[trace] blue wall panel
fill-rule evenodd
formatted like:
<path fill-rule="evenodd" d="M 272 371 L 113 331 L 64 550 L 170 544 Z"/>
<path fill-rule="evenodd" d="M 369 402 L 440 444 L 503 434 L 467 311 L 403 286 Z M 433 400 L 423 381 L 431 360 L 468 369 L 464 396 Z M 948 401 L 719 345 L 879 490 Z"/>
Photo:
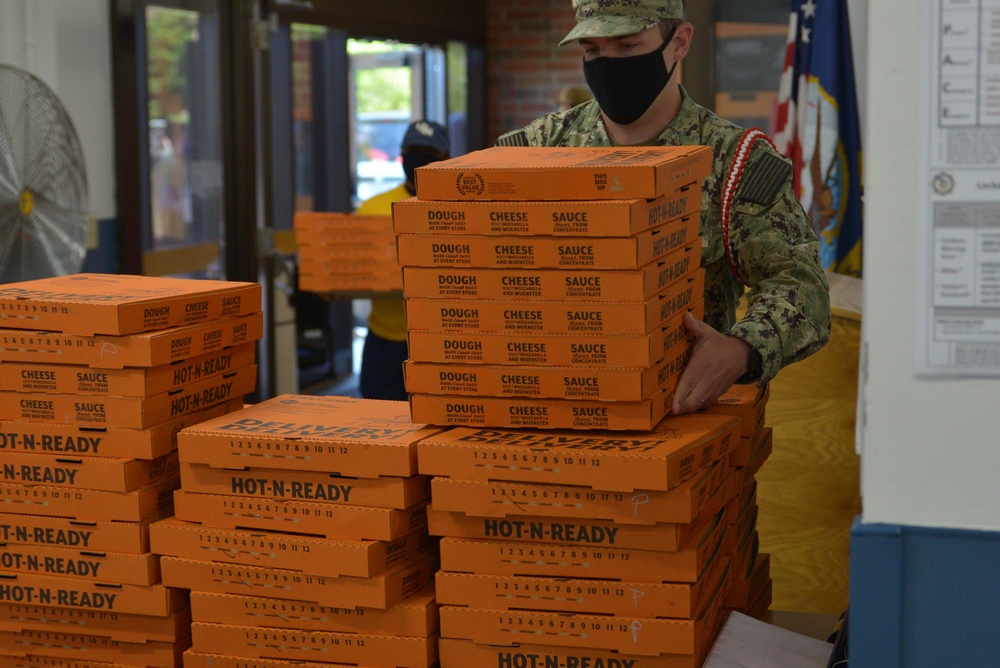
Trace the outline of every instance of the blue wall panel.
<path fill-rule="evenodd" d="M 1000 667 L 1000 533 L 862 523 L 856 520 L 852 532 L 849 657 L 851 668 L 971 668 Z"/>

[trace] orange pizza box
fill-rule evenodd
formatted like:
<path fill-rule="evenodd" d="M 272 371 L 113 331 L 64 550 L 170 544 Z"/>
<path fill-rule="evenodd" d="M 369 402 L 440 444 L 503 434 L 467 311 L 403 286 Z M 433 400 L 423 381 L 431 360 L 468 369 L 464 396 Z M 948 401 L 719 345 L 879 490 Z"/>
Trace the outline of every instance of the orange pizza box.
<path fill-rule="evenodd" d="M 421 235 L 404 234 L 398 237 L 398 263 L 404 267 L 467 267 L 505 269 L 519 268 L 558 269 L 637 270 L 665 256 L 672 251 L 688 246 L 698 239 L 700 216 L 691 215 L 628 237 L 548 237 L 480 236 L 446 237 L 431 234 Z"/>
<path fill-rule="evenodd" d="M 739 438 L 729 454 L 728 460 L 731 466 L 736 467 L 745 467 L 749 459 L 752 442 L 750 438 Z"/>
<path fill-rule="evenodd" d="M 411 415 L 415 421 L 442 425 L 493 427 L 500 428 L 638 430 L 652 430 L 670 410 L 676 378 L 659 389 L 648 399 L 632 402 L 583 400 L 507 398 L 448 395 L 410 394 Z"/>
<path fill-rule="evenodd" d="M 444 605 L 440 607 L 442 637 L 462 639 L 484 644 L 539 642 L 555 646 L 602 649 L 637 655 L 655 656 L 666 653 L 681 654 L 695 654 L 707 630 L 705 620 L 619 617 L 519 610 L 515 613 L 499 614 L 498 611 Z"/>
<path fill-rule="evenodd" d="M 600 400 L 620 402 L 637 402 L 653 396 L 660 387 L 678 379 L 690 356 L 691 342 L 685 338 L 667 356 L 648 368 L 572 367 L 519 367 L 495 365 L 475 365 L 444 363 L 419 363 L 408 361 L 403 364 L 406 390 L 413 393 L 444 394 L 478 396 Z"/>
<path fill-rule="evenodd" d="M 650 367 L 676 346 L 689 338 L 683 322 L 684 311 L 672 317 L 651 333 L 643 336 L 584 336 L 505 334 L 499 333 L 421 331 L 412 330 L 408 332 L 409 360 L 416 362 L 437 362 L 479 364 L 498 364 L 524 366 L 600 366 L 630 368 Z M 686 310 L 701 319 L 704 311 L 704 300 L 699 300 Z"/>
<path fill-rule="evenodd" d="M 425 530 L 416 531 L 394 541 L 338 541 L 291 534 L 223 529 L 184 522 L 171 518 L 153 524 L 150 528 L 150 540 L 154 553 L 191 560 L 267 567 L 304 572 L 329 577 L 351 576 L 362 578 L 375 576 L 428 549 L 436 549 L 437 539 L 429 536 Z"/>
<path fill-rule="evenodd" d="M 13 657 L 0 653 L 0 657 L 9 662 L 2 664 L 14 668 L 130 668 L 123 663 L 94 662 L 87 660 L 69 659 L 54 657 L 29 655 Z"/>
<path fill-rule="evenodd" d="M 331 236 L 360 234 L 368 232 L 372 233 L 393 232 L 391 216 L 361 215 L 353 213 L 331 212 L 297 212 L 293 218 L 293 227 L 297 235 L 304 233 L 322 232 Z"/>
<path fill-rule="evenodd" d="M 731 575 L 731 580 L 750 579 L 759 551 L 759 535 L 756 529 L 756 519 L 757 513 L 756 508 L 752 514 L 753 523 L 745 527 L 728 527 L 727 532 L 727 540 L 730 534 L 735 536 L 739 544 L 733 549 L 729 551 L 733 564 Z M 744 535 L 738 536 L 740 531 L 745 531 Z M 723 546 L 724 550 L 728 546 Z"/>
<path fill-rule="evenodd" d="M 3 604 L 0 608 L 0 631 L 43 630 L 67 633 L 82 633 L 127 642 L 144 642 L 148 641 L 173 642 L 190 636 L 191 608 L 186 608 L 164 617 L 69 609 L 29 605 Z"/>
<path fill-rule="evenodd" d="M 748 438 L 752 437 L 754 431 L 759 424 L 770 394 L 769 386 L 761 388 L 754 384 L 734 385 L 713 404 L 704 409 L 705 413 L 717 414 L 734 415 L 740 418 L 742 424 L 741 435 Z"/>
<path fill-rule="evenodd" d="M 549 645 L 515 643 L 509 640 L 503 644 L 482 644 L 460 639 L 440 638 L 439 647 L 442 666 L 520 668 L 653 668 L 701 668 L 710 646 L 698 655 L 679 655 L 675 654 L 654 656 L 628 655 L 613 651 L 579 647 L 560 647 Z M 223 668 L 232 668 L 227 664 Z M 200 664 L 197 668 L 206 668 Z"/>
<path fill-rule="evenodd" d="M 131 554 L 142 554 L 150 551 L 149 526 L 155 519 L 148 519 L 138 522 L 123 522 L 117 521 L 103 522 L 81 521 L 56 517 L 12 514 L 0 514 L 0 541 L 9 545 L 30 545 L 59 547 L 98 552 L 113 551 Z"/>
<path fill-rule="evenodd" d="M 0 573 L 0 603 L 43 606 L 164 617 L 189 607 L 187 591 L 160 585 L 141 586 L 95 582 L 72 578 L 20 573 Z"/>
<path fill-rule="evenodd" d="M 72 457 L 41 454 L 17 453 L 6 453 L 0 466 L 0 481 L 28 485 L 41 485 L 93 490 L 128 492 L 149 486 L 160 480 L 177 476 L 179 468 L 176 451 L 153 460 L 134 460 L 97 457 Z"/>
<path fill-rule="evenodd" d="M 423 474 L 484 482 L 497 480 L 585 486 L 600 490 L 626 492 L 641 491 L 666 491 L 678 486 L 726 455 L 738 429 L 738 421 L 733 417 L 698 415 L 682 421 L 670 417 L 658 424 L 655 432 L 625 433 L 554 431 L 457 428 L 427 439 L 420 444 L 420 469 Z"/>
<path fill-rule="evenodd" d="M 768 611 L 772 602 L 773 592 L 773 581 L 768 579 L 764 588 L 753 602 L 745 609 L 744 613 L 756 619 L 762 619 Z"/>
<path fill-rule="evenodd" d="M 756 519 L 757 513 L 756 508 L 751 516 L 753 520 L 751 524 L 743 527 L 727 527 L 727 543 L 737 543 L 732 547 L 728 544 L 723 546 L 723 550 L 730 554 L 733 564 L 732 575 L 731 579 L 747 579 L 751 577 L 753 569 L 759 549 L 759 535 L 756 529 Z"/>
<path fill-rule="evenodd" d="M 348 664 L 343 664 L 324 662 L 320 663 L 303 661 L 290 662 L 282 659 L 254 659 L 243 657 L 197 652 L 190 649 L 183 654 L 184 668 L 288 668 L 292 666 L 296 668 L 337 668 Z M 347 668 L 370 668 L 370 664 L 352 664 Z M 98 668 L 112 668 L 102 666 Z"/>
<path fill-rule="evenodd" d="M 349 271 L 348 267 L 355 269 L 361 266 L 379 267 L 385 265 L 398 265 L 396 257 L 397 251 L 393 238 L 393 244 L 379 245 L 335 242 L 327 244 L 300 248 L 299 254 L 301 262 L 306 264 L 313 272 L 324 272 L 337 269 L 340 260 L 345 260 L 349 263 L 339 271 Z"/>
<path fill-rule="evenodd" d="M 348 254 L 325 249 L 318 249 L 300 252 L 301 271 L 304 270 L 307 276 L 318 276 L 332 274 L 371 274 L 386 275 L 394 272 L 399 273 L 400 269 L 396 257 L 395 243 L 390 247 L 374 252 L 370 250 L 366 252 L 355 251 Z"/>
<path fill-rule="evenodd" d="M 745 546 L 748 536 L 752 535 L 756 530 L 759 511 L 759 507 L 756 502 L 756 496 L 752 501 L 748 503 L 746 508 L 740 515 L 736 523 L 733 527 L 735 529 L 734 534 L 741 549 Z"/>
<path fill-rule="evenodd" d="M 171 512 L 173 507 L 173 491 L 179 487 L 179 477 L 174 476 L 155 482 L 145 487 L 127 492 L 121 492 L 43 485 L 0 482 L 0 500 L 6 504 L 4 509 L 23 514 L 62 517 L 88 522 L 139 522 Z"/>
<path fill-rule="evenodd" d="M 395 260 L 396 254 L 395 232 L 391 228 L 366 232 L 356 231 L 348 231 L 343 234 L 328 234 L 323 232 L 296 234 L 297 253 L 301 264 L 327 266 L 332 264 L 331 260 L 342 258 L 355 262 L 362 260 Z M 384 220 L 391 221 L 387 215 Z"/>
<path fill-rule="evenodd" d="M 384 610 L 371 608 L 341 607 L 328 607 L 313 603 L 240 595 L 191 592 L 192 621 L 236 625 L 344 633 L 429 637 L 438 631 L 438 617 L 433 586 L 426 586 L 422 591 Z"/>
<path fill-rule="evenodd" d="M 54 331 L 85 336 L 97 334 L 125 335 L 248 315 L 261 311 L 261 285 L 254 283 L 106 274 L 76 274 L 8 284 L 0 287 L 0 326 L 15 329 Z"/>
<path fill-rule="evenodd" d="M 263 314 L 259 312 L 248 315 L 132 335 L 103 335 L 87 336 L 38 331 L 0 330 L 0 362 L 43 363 L 57 363 L 88 366 L 92 368 L 119 369 L 127 367 L 153 367 L 199 356 L 261 338 L 263 333 Z"/>
<path fill-rule="evenodd" d="M 683 216 L 699 213 L 702 193 L 700 184 L 694 183 L 655 199 L 570 201 L 451 201 L 424 201 L 414 197 L 394 203 L 392 217 L 393 226 L 397 234 L 475 235 L 519 235 L 627 237 Z"/>
<path fill-rule="evenodd" d="M 751 455 L 750 459 L 744 473 L 750 478 L 754 477 L 772 453 L 773 447 L 773 429 L 769 427 L 764 430 L 763 442 L 760 445 Z"/>
<path fill-rule="evenodd" d="M 158 583 L 160 579 L 158 557 L 150 553 L 138 555 L 116 552 L 81 551 L 55 547 L 44 546 L 0 544 L 0 570 L 73 577 L 88 580 L 145 586 Z"/>
<path fill-rule="evenodd" d="M 262 499 L 250 499 L 236 495 L 198 494 L 179 489 L 174 495 L 174 509 L 177 519 L 231 529 L 239 528 L 308 534 L 343 540 L 382 540 L 391 541 L 426 527 L 426 502 L 404 509 L 373 508 L 292 500 Z"/>
<path fill-rule="evenodd" d="M 190 383 L 225 373 L 255 363 L 255 346 L 251 342 L 158 367 L 96 370 L 83 366 L 56 364 L 32 364 L 10 363 L 0 364 L 0 391 L 19 392 L 67 394 L 145 398 L 184 388 Z"/>
<path fill-rule="evenodd" d="M 377 232 L 373 231 L 364 232 L 356 230 L 341 234 L 309 233 L 295 235 L 300 259 L 309 258 L 320 261 L 341 257 L 349 258 L 366 257 L 379 258 L 387 256 L 395 257 L 395 233 L 391 229 Z"/>
<path fill-rule="evenodd" d="M 360 264 L 376 266 L 398 266 L 396 259 L 397 254 L 395 236 L 390 232 L 388 238 L 377 243 L 362 240 L 350 241 L 317 238 L 311 240 L 308 245 L 300 246 L 298 253 L 300 267 L 305 266 L 313 273 L 337 271 L 337 262 L 342 259 L 348 261 L 354 269 Z M 340 271 L 350 271 L 344 268 Z"/>
<path fill-rule="evenodd" d="M 232 469 L 213 468 L 205 465 L 183 463 L 180 467 L 182 487 L 186 492 L 235 495 L 243 497 L 300 500 L 394 509 L 405 509 L 430 498 L 430 478 L 426 476 L 365 478 L 350 478 L 310 471 L 289 471 L 262 468 Z"/>
<path fill-rule="evenodd" d="M 717 551 L 697 583 L 652 583 L 606 580 L 484 575 L 439 571 L 436 577 L 436 596 L 440 605 L 454 605 L 503 611 L 526 610 L 591 614 L 604 614 L 622 617 L 635 616 L 645 618 L 692 618 L 707 605 L 723 580 L 729 578 L 729 560 Z"/>
<path fill-rule="evenodd" d="M 752 573 L 749 579 L 741 577 L 737 577 L 730 580 L 730 588 L 724 600 L 724 607 L 740 610 L 747 608 L 764 589 L 770 579 L 770 555 L 766 553 L 759 553 L 752 569 Z"/>
<path fill-rule="evenodd" d="M 771 428 L 762 426 L 758 427 L 749 438 L 745 437 L 741 437 L 739 446 L 732 451 L 729 456 L 730 465 L 737 467 L 745 467 L 750 464 L 752 455 L 761 451 L 761 449 L 766 447 L 766 442 L 771 436 Z"/>
<path fill-rule="evenodd" d="M 437 637 L 420 638 L 332 633 L 233 626 L 217 624 L 193 623 L 192 628 L 192 648 L 199 653 L 213 653 L 245 657 L 253 659 L 264 658 L 280 659 L 287 663 L 303 661 L 337 662 L 357 666 L 369 666 L 381 668 L 428 668 L 437 665 Z"/>
<path fill-rule="evenodd" d="M 756 481 L 751 478 L 738 491 L 734 496 L 732 503 L 727 505 L 725 516 L 726 523 L 731 526 L 740 525 L 745 525 L 744 520 L 753 507 L 756 507 Z"/>
<path fill-rule="evenodd" d="M 745 479 L 742 485 L 738 486 L 734 485 L 734 494 L 732 508 L 727 507 L 726 520 L 728 524 L 736 524 L 739 517 L 747 512 L 747 508 L 756 503 L 756 494 L 757 482 L 755 478 L 751 477 Z M 739 473 L 741 469 L 734 469 L 734 473 Z"/>
<path fill-rule="evenodd" d="M 309 257 L 319 260 L 340 255 L 351 257 L 359 253 L 374 256 L 376 252 L 383 253 L 388 249 L 394 254 L 396 232 L 392 229 L 391 216 L 374 216 L 369 218 L 382 221 L 379 225 L 362 227 L 341 227 L 325 229 L 304 229 L 295 232 L 295 240 L 299 257 Z"/>
<path fill-rule="evenodd" d="M 700 266 L 701 243 L 686 245 L 653 262 L 634 270 L 562 269 L 497 269 L 407 266 L 402 269 L 403 291 L 406 298 L 495 300 L 502 299 L 569 301 L 631 301 L 637 299 L 648 299 Z"/>
<path fill-rule="evenodd" d="M 753 531 L 757 526 L 757 513 L 758 509 L 757 500 L 757 489 L 755 485 L 749 494 L 744 493 L 738 505 L 739 513 L 736 517 L 736 519 L 730 526 L 734 529 L 733 534 L 738 544 L 743 539 L 745 535 Z M 725 518 L 726 523 L 729 524 L 729 516 Z"/>
<path fill-rule="evenodd" d="M 589 148 L 495 147 L 477 151 L 419 168 L 416 173 L 417 196 L 422 200 L 491 200 L 546 201 L 616 199 L 652 199 L 703 180 L 709 174 L 712 164 L 712 150 L 704 146 L 678 146 L 674 147 L 611 147 Z"/>
<path fill-rule="evenodd" d="M 202 592 L 226 594 L 247 595 L 278 599 L 304 601 L 332 607 L 361 607 L 385 609 L 418 592 L 431 582 L 438 567 L 438 555 L 433 552 L 424 552 L 383 574 L 369 578 L 317 576 L 272 568 L 222 564 L 163 557 L 161 563 L 163 582 L 168 585 Z"/>
<path fill-rule="evenodd" d="M 274 469 L 320 471 L 353 477 L 376 478 L 382 476 L 410 477 L 417 474 L 416 443 L 442 429 L 411 422 L 406 402 L 370 400 L 331 396 L 282 395 L 247 408 L 242 411 L 187 428 L 177 435 L 181 461 L 227 468 L 261 467 Z"/>
<path fill-rule="evenodd" d="M 626 548 L 580 546 L 563 546 L 550 544 L 445 538 L 440 542 L 441 570 L 457 572 L 496 575 L 515 575 L 566 578 L 587 578 L 660 583 L 667 582 L 697 582 L 703 575 L 724 538 L 725 530 L 723 523 L 719 521 L 710 524 L 702 534 L 698 543 L 677 552 L 664 552 Z"/>
<path fill-rule="evenodd" d="M 651 333 L 672 317 L 703 298 L 705 271 L 700 268 L 643 302 L 584 302 L 508 300 L 406 299 L 407 328 L 418 330 L 473 331 L 500 332 L 512 334 L 570 334 L 576 336 L 611 335 L 645 335 Z"/>
<path fill-rule="evenodd" d="M 757 450 L 750 455 L 747 466 L 734 468 L 736 489 L 742 489 L 747 487 L 755 481 L 755 477 L 772 451 L 772 439 L 769 433 L 764 441 Z"/>
<path fill-rule="evenodd" d="M 371 298 L 371 292 L 378 296 L 384 293 L 395 298 L 402 298 L 402 271 L 395 263 L 361 268 L 354 270 L 339 264 L 334 267 L 305 267 L 305 272 L 300 270 L 298 284 L 300 290 L 314 292 L 321 294 L 334 293 L 332 297 L 347 299 L 360 298 Z"/>
<path fill-rule="evenodd" d="M 335 256 L 353 257 L 359 254 L 375 256 L 376 253 L 383 253 L 390 248 L 394 254 L 395 240 L 395 233 L 391 228 L 391 218 L 385 215 L 386 225 L 379 230 L 345 229 L 343 232 L 328 232 L 321 230 L 296 232 L 295 237 L 298 254 L 302 257 L 308 256 L 320 260 Z"/>
<path fill-rule="evenodd" d="M 372 233 L 351 232 L 343 235 L 308 234 L 296 235 L 300 262 L 327 264 L 333 264 L 329 261 L 341 258 L 356 260 L 362 258 L 380 260 L 386 259 L 395 260 L 396 252 L 395 233 L 390 229 L 377 237 Z"/>
<path fill-rule="evenodd" d="M 152 641 L 140 643 L 118 641 L 111 638 L 53 631 L 24 630 L 18 633 L 0 632 L 0 652 L 13 654 L 18 653 L 35 656 L 74 659 L 86 655 L 88 661 L 119 662 L 125 665 L 140 665 L 152 668 L 173 668 L 182 666 L 182 652 L 191 645 L 187 642 L 160 642 Z"/>
<path fill-rule="evenodd" d="M 739 526 L 727 525 L 727 531 L 722 549 L 725 554 L 729 555 L 733 563 L 732 574 L 744 573 L 744 577 L 748 576 L 749 570 L 752 566 L 759 540 L 756 536 L 755 526 Z"/>
<path fill-rule="evenodd" d="M 360 215 L 356 213 L 328 212 L 304 212 L 295 216 L 316 216 L 311 220 L 293 220 L 296 245 L 300 247 L 320 243 L 342 242 L 347 243 L 376 242 L 392 236 L 394 232 L 391 215 Z"/>
<path fill-rule="evenodd" d="M 83 396 L 74 394 L 0 392 L 0 414 L 12 419 L 41 423 L 58 423 L 93 427 L 148 428 L 176 417 L 222 403 L 253 391 L 256 385 L 257 365 L 249 365 L 191 383 L 175 390 L 150 397 Z"/>
<path fill-rule="evenodd" d="M 432 497 L 435 510 L 459 512 L 482 517 L 501 517 L 528 515 L 584 520 L 606 520 L 628 525 L 648 525 L 660 523 L 691 523 L 706 507 L 715 492 L 721 488 L 732 469 L 717 462 L 670 491 L 637 491 L 629 493 L 600 491 L 585 487 L 532 483 L 468 481 L 442 477 L 432 478 Z"/>
<path fill-rule="evenodd" d="M 654 551 L 677 552 L 693 541 L 697 542 L 704 529 L 713 523 L 714 515 L 693 524 L 622 525 L 609 521 L 570 521 L 559 518 L 520 516 L 512 518 L 487 518 L 428 509 L 428 528 L 431 535 L 464 538 L 536 543 L 630 548 Z"/>
<path fill-rule="evenodd" d="M 614 616 L 589 613 L 568 613 L 557 611 L 510 611 L 441 605 L 441 636 L 497 644 L 535 637 L 550 645 L 604 649 L 641 655 L 680 654 L 700 654 L 710 642 L 709 637 L 713 635 L 715 620 L 721 608 L 728 582 L 725 578 L 716 578 L 706 597 L 707 601 L 690 618 L 672 618 L 640 616 L 634 613 Z"/>
<path fill-rule="evenodd" d="M 0 420 L 0 452 L 20 452 L 58 454 L 74 457 L 98 457 L 152 460 L 177 450 L 175 435 L 181 429 L 243 408 L 243 397 L 183 415 L 144 430 L 128 429 L 113 427 L 84 427 L 73 425 Z"/>
<path fill-rule="evenodd" d="M 300 270 L 298 284 L 300 290 L 320 293 L 335 292 L 350 292 L 399 293 L 402 289 L 402 277 L 398 266 L 394 266 L 391 272 L 387 270 L 383 273 L 368 272 L 352 274 L 340 273 L 334 274 L 330 273 L 304 274 Z"/>

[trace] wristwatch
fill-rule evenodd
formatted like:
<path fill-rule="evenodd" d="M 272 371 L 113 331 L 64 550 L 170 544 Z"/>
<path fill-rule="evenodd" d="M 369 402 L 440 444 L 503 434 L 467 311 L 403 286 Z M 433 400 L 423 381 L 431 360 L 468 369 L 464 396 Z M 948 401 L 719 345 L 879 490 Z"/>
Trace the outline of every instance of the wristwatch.
<path fill-rule="evenodd" d="M 747 372 L 736 381 L 736 384 L 747 384 L 754 383 L 760 380 L 763 372 L 763 367 L 762 357 L 759 351 L 755 348 L 751 347 L 748 352 L 747 365 Z"/>

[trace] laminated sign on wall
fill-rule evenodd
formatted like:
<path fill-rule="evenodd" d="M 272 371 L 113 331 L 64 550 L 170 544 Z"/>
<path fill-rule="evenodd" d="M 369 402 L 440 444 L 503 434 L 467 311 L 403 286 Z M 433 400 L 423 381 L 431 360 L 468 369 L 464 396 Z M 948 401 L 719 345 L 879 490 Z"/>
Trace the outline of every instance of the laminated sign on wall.
<path fill-rule="evenodd" d="M 994 57 L 1000 47 L 1000 35 L 994 27 L 1000 22 L 1000 4 L 995 0 L 923 0 L 923 53 L 928 58 L 921 83 L 919 165 L 917 296 L 916 371 L 919 375 L 1000 376 L 1000 140 L 1000 62 Z"/>

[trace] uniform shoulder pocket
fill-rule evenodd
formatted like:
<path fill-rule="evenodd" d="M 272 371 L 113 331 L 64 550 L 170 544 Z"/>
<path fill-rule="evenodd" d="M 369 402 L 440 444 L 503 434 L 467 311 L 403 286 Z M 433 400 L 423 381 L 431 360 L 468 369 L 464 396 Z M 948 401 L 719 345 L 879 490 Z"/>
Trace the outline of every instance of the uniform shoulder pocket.
<path fill-rule="evenodd" d="M 529 146 L 526 132 L 523 130 L 517 130 L 506 133 L 498 138 L 496 142 L 496 146 L 513 147 L 524 147 Z"/>
<path fill-rule="evenodd" d="M 765 152 L 748 166 L 740 179 L 736 194 L 736 203 L 758 204 L 766 207 L 774 201 L 792 174 L 792 165 L 786 160 L 773 152 Z"/>

